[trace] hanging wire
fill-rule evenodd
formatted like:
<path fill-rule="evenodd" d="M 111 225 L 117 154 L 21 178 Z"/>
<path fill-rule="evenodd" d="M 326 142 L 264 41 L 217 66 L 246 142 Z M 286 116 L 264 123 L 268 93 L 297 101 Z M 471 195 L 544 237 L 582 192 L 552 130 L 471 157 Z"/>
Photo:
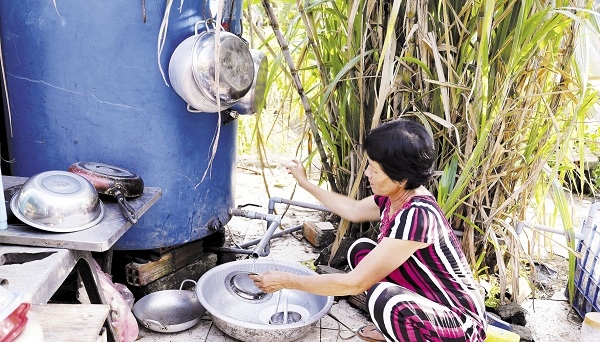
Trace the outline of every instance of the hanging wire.
<path fill-rule="evenodd" d="M 2 78 L 4 91 L 6 103 L 9 122 L 10 132 L 10 136 L 13 137 L 12 120 L 10 103 L 8 93 L 8 89 L 6 80 L 6 76 L 3 57 L 3 53 L 1 39 L 0 40 L 0 65 L 2 74 Z"/>

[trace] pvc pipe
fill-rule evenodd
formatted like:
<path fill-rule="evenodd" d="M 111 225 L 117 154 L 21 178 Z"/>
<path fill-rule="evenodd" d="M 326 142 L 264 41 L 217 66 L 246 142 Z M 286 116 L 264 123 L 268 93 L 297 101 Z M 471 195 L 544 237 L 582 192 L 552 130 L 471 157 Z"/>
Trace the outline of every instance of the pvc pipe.
<path fill-rule="evenodd" d="M 563 235 L 567 235 L 566 231 L 561 229 L 549 227 L 543 225 L 533 224 L 526 222 L 519 221 L 515 227 L 515 231 L 518 235 L 523 231 L 523 227 L 526 226 L 536 230 L 540 230 Z M 575 232 L 573 236 L 577 239 L 582 240 L 586 237 L 588 232 L 585 228 L 583 232 Z"/>
<path fill-rule="evenodd" d="M 292 205 L 318 210 L 329 212 L 331 212 L 331 210 L 325 206 L 309 203 L 296 201 L 285 199 L 278 197 L 272 197 L 269 201 L 268 207 L 268 211 L 271 215 L 274 211 L 275 202 L 276 203 L 282 203 Z"/>
<path fill-rule="evenodd" d="M 252 211 L 243 210 L 235 208 L 229 209 L 230 215 L 244 217 L 252 219 L 260 219 L 265 220 L 270 223 L 267 230 L 265 234 L 256 247 L 251 255 L 255 258 L 267 256 L 269 254 L 269 250 L 268 243 L 274 233 L 275 229 L 280 225 L 281 220 L 278 216 L 270 214 L 265 214 L 259 213 Z"/>
<path fill-rule="evenodd" d="M 253 252 L 254 251 L 239 248 L 227 247 L 221 247 L 205 246 L 204 249 L 208 252 L 223 252 L 239 254 L 252 254 Z"/>
<path fill-rule="evenodd" d="M 592 229 L 594 219 L 597 213 L 600 208 L 600 202 L 594 202 L 590 207 L 588 214 L 581 232 L 575 232 L 574 235 L 575 239 L 583 240 L 589 235 Z M 523 227 L 527 225 L 533 229 L 535 229 L 563 235 L 567 236 L 567 232 L 563 230 L 542 225 L 533 224 L 520 221 L 516 224 L 515 231 L 518 235 L 523 231 Z"/>
<path fill-rule="evenodd" d="M 238 245 L 238 248 L 230 247 L 215 247 L 209 246 L 205 247 L 206 250 L 212 252 L 226 252 L 240 254 L 251 254 L 255 251 L 245 249 L 245 248 L 258 244 L 262 239 L 257 239 L 246 242 L 242 244 Z M 299 230 L 304 226 L 299 225 L 298 226 L 292 227 L 282 231 L 277 232 L 272 234 L 271 239 L 281 237 L 286 234 L 292 233 Z"/>
<path fill-rule="evenodd" d="M 299 230 L 302 229 L 303 225 L 297 225 L 299 226 L 292 227 L 282 231 L 277 232 L 273 234 L 272 233 L 271 239 L 280 237 L 286 234 L 294 232 Z M 255 240 L 249 241 L 239 245 L 237 246 L 241 248 L 246 248 L 252 246 L 253 246 L 259 243 L 261 239 L 257 239 Z"/>
<path fill-rule="evenodd" d="M 585 227 L 589 229 L 591 229 L 593 224 L 594 219 L 597 213 L 600 208 L 600 202 L 596 202 L 591 205 L 589 210 L 587 219 L 585 221 Z"/>
<path fill-rule="evenodd" d="M 276 220 L 272 221 L 271 225 L 268 227 L 267 231 L 263 237 L 257 245 L 252 254 L 252 257 L 255 258 L 267 256 L 270 252 L 270 248 L 268 244 L 275 230 L 280 224 L 279 218 Z"/>

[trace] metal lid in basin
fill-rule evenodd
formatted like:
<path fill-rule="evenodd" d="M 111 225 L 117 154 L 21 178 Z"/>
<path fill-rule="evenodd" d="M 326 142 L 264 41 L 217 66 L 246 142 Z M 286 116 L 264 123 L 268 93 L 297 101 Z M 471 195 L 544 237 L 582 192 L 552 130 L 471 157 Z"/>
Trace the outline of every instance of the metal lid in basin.
<path fill-rule="evenodd" d="M 266 297 L 267 293 L 262 291 L 255 285 L 253 281 L 249 276 L 250 272 L 243 272 L 239 271 L 231 273 L 226 279 L 226 283 L 229 278 L 229 285 L 235 294 L 245 299 L 250 300 L 260 300 Z"/>

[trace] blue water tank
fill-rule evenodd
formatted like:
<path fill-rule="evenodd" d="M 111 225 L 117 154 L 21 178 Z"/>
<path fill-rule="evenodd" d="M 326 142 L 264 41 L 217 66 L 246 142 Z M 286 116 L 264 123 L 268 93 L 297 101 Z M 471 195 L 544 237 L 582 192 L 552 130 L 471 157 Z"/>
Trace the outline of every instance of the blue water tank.
<path fill-rule="evenodd" d="M 234 204 L 237 120 L 223 125 L 217 113 L 188 113 L 185 103 L 163 79 L 158 60 L 159 34 L 168 0 L 122 0 L 100 1 L 61 0 L 57 1 L 0 1 L 0 28 L 5 79 L 8 96 L 8 105 L 5 110 L 8 150 L 12 176 L 30 176 L 47 170 L 66 170 L 73 162 L 92 161 L 124 167 L 140 175 L 147 186 L 162 188 L 162 198 L 114 245 L 117 250 L 151 249 L 176 245 L 202 238 L 214 232 L 209 226 L 228 223 L 230 216 L 228 211 Z M 174 1 L 168 19 L 166 40 L 159 61 L 168 82 L 168 67 L 170 56 L 180 42 L 194 34 L 194 23 L 206 19 L 207 13 L 215 17 L 216 0 L 185 0 L 180 9 L 181 1 Z M 232 33 L 240 34 L 241 0 L 225 0 L 225 6 L 233 19 L 228 21 Z M 213 140 L 220 124 L 216 154 L 212 155 Z"/>

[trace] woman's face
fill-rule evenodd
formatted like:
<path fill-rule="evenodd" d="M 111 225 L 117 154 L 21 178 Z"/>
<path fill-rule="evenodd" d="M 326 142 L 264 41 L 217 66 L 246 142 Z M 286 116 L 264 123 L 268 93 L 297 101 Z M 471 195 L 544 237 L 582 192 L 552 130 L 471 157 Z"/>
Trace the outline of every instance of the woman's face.
<path fill-rule="evenodd" d="M 401 189 L 399 183 L 394 181 L 390 178 L 387 175 L 381 168 L 380 164 L 368 158 L 368 163 L 369 163 L 365 172 L 365 176 L 368 178 L 373 194 L 378 195 L 385 196 L 389 196 L 394 193 Z"/>

